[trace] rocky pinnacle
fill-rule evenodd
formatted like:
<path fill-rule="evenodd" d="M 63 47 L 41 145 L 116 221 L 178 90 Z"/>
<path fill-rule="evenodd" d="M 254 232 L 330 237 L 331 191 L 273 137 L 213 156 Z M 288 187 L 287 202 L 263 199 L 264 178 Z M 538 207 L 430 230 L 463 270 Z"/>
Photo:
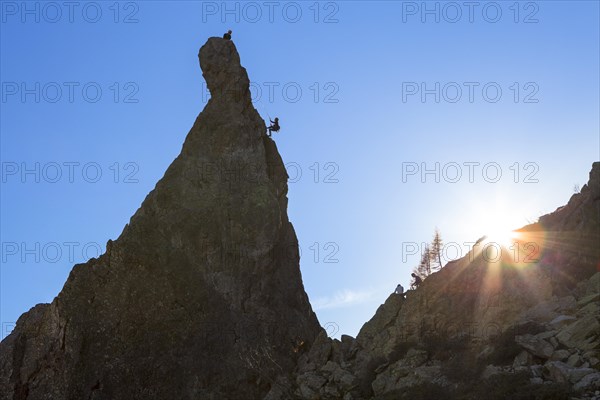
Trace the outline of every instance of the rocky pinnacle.
<path fill-rule="evenodd" d="M 105 254 L 74 267 L 60 294 L 49 304 L 39 304 L 20 317 L 13 332 L 0 344 L 0 399 L 243 399 L 262 398 L 272 387 L 276 378 L 292 371 L 299 356 L 308 349 L 321 330 L 304 290 L 300 273 L 297 237 L 287 215 L 287 174 L 274 142 L 265 135 L 265 124 L 251 103 L 248 76 L 233 42 L 211 37 L 199 52 L 200 66 L 212 96 L 188 133 L 181 152 L 147 197 L 116 240 L 108 242 Z"/>

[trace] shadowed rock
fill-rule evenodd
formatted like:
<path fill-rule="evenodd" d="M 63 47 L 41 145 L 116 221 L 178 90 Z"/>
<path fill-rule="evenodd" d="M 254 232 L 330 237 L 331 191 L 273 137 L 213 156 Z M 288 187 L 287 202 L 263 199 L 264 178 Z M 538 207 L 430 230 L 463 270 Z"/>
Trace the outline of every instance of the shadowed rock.
<path fill-rule="evenodd" d="M 287 174 L 274 142 L 265 135 L 265 124 L 250 102 L 248 77 L 233 42 L 211 37 L 199 52 L 200 64 L 212 96 L 189 132 L 181 152 L 114 242 L 109 241 L 105 255 L 74 267 L 63 289 L 51 304 L 38 305 L 22 316 L 13 332 L 0 344 L 0 399 L 215 399 L 260 398 L 272 387 L 275 377 L 293 370 L 297 358 L 314 340 L 321 330 L 303 288 L 300 271 L 297 238 L 287 215 Z M 230 92 L 240 95 L 234 100 L 222 94 Z"/>

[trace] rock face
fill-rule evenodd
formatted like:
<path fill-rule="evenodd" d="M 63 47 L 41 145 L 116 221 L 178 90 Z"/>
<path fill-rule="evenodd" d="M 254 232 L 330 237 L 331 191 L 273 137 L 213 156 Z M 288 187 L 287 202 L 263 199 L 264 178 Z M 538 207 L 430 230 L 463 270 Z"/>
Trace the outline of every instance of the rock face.
<path fill-rule="evenodd" d="M 108 242 L 106 254 L 74 267 L 62 291 L 51 304 L 39 304 L 21 317 L 12 333 L 0 344 L 0 399 L 245 399 L 262 398 L 271 388 L 277 376 L 293 371 L 297 357 L 309 348 L 321 329 L 305 294 L 300 274 L 297 238 L 287 215 L 287 174 L 274 142 L 265 135 L 265 123 L 251 104 L 248 77 L 233 42 L 213 37 L 200 49 L 199 61 L 212 97 L 193 125 L 179 154 L 116 240 Z"/>

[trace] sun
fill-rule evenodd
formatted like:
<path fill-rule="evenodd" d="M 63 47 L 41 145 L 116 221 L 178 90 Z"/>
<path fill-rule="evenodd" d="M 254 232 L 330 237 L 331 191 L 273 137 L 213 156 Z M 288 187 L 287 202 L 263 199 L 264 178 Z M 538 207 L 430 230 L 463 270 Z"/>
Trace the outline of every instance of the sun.
<path fill-rule="evenodd" d="M 520 235 L 519 233 L 503 226 L 493 226 L 486 235 L 486 242 L 489 243 L 500 246 L 502 248 L 509 248 L 515 244 L 518 240 Z"/>
<path fill-rule="evenodd" d="M 485 235 L 485 242 L 495 246 L 496 245 L 507 248 L 520 238 L 520 234 L 514 231 L 522 226 L 522 219 L 523 211 L 519 205 L 514 205 L 503 196 L 494 196 L 492 203 L 474 203 L 470 208 L 468 223 L 471 225 L 469 229 L 480 237 Z"/>
<path fill-rule="evenodd" d="M 485 242 L 491 245 L 500 247 L 501 248 L 511 248 L 520 238 L 520 233 L 514 230 L 519 228 L 516 223 L 514 216 L 510 211 L 501 207 L 499 207 L 492 211 L 488 211 L 482 219 L 482 231 L 485 235 Z"/>

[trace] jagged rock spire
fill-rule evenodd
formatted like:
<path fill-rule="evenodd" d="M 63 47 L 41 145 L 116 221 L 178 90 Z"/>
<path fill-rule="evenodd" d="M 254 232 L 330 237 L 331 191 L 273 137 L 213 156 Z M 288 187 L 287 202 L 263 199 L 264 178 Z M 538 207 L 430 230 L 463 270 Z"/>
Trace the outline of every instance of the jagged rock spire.
<path fill-rule="evenodd" d="M 297 239 L 287 215 L 287 175 L 274 142 L 265 135 L 265 124 L 250 102 L 248 77 L 233 42 L 211 37 L 199 52 L 200 64 L 212 97 L 191 128 L 181 152 L 129 222 L 118 239 L 109 242 L 106 254 L 74 267 L 62 291 L 51 304 L 38 305 L 20 318 L 15 329 L 0 345 L 0 399 L 194 399 L 259 398 L 270 390 L 276 377 L 292 371 L 296 359 L 313 341 L 321 329 L 311 308 L 301 280 Z"/>

